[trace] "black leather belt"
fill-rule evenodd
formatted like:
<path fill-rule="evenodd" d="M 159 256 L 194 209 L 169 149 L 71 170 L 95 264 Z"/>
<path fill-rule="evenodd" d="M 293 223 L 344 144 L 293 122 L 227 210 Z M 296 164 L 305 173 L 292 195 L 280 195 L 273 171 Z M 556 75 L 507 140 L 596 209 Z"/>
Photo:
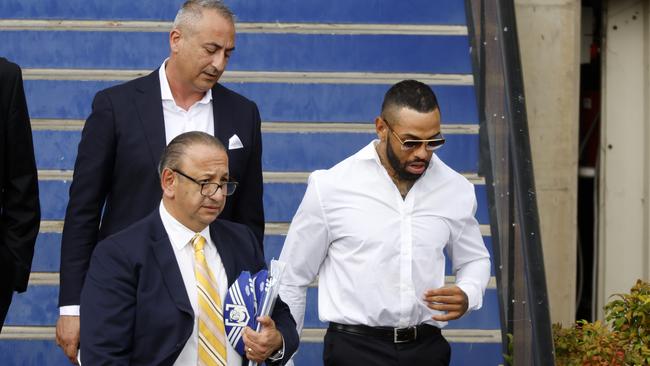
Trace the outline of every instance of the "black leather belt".
<path fill-rule="evenodd" d="M 335 331 L 358 335 L 368 336 L 382 339 L 390 341 L 394 343 L 402 343 L 411 342 L 423 338 L 433 336 L 440 336 L 441 334 L 440 328 L 428 324 L 424 324 L 403 328 L 379 327 L 372 327 L 364 325 L 348 325 L 330 322 L 329 327 L 330 330 Z"/>

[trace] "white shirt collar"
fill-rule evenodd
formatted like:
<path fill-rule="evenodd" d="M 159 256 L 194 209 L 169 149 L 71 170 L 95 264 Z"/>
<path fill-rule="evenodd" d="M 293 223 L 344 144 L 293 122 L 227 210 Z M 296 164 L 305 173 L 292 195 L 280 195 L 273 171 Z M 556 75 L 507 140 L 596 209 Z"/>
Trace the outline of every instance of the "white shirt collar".
<path fill-rule="evenodd" d="M 360 160 L 374 160 L 381 164 L 379 157 L 376 150 L 376 146 L 379 142 L 379 140 L 378 139 L 374 139 L 367 145 L 359 151 L 357 152 L 356 157 Z"/>
<path fill-rule="evenodd" d="M 172 245 L 177 251 L 188 245 L 196 233 L 185 226 L 181 223 L 169 213 L 161 200 L 159 210 L 162 222 Z M 201 230 L 200 234 L 206 239 L 206 243 L 212 243 L 210 235 L 209 226 Z"/>
<path fill-rule="evenodd" d="M 161 91 L 161 98 L 163 101 L 167 100 L 175 102 L 169 84 L 166 74 L 166 70 L 165 66 L 169 58 L 166 58 L 163 62 L 159 69 L 159 76 Z M 205 94 L 202 99 L 196 103 L 205 104 L 212 102 L 212 91 L 210 88 Z"/>

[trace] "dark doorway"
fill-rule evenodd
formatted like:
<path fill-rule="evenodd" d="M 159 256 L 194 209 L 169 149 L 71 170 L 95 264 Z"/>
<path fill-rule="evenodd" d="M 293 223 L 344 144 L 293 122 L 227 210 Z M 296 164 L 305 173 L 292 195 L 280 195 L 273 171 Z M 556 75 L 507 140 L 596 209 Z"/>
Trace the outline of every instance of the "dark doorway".
<path fill-rule="evenodd" d="M 602 11 L 602 0 L 582 0 L 582 27 L 580 89 L 580 116 L 578 190 L 578 227 L 576 301 L 576 320 L 583 319 L 593 321 L 597 313 L 595 308 L 597 272 L 597 213 L 598 191 L 597 187 L 598 177 L 598 154 L 600 142 L 601 84 L 601 53 L 603 16 Z"/>

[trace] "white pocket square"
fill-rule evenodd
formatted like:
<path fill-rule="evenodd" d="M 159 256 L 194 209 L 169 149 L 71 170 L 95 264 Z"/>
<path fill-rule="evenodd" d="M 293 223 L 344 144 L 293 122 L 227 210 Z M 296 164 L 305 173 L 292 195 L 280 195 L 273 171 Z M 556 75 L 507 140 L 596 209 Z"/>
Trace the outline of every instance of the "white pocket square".
<path fill-rule="evenodd" d="M 229 145 L 228 149 L 231 150 L 243 148 L 243 145 L 240 139 L 239 138 L 235 133 L 234 135 L 230 137 L 229 141 Z"/>

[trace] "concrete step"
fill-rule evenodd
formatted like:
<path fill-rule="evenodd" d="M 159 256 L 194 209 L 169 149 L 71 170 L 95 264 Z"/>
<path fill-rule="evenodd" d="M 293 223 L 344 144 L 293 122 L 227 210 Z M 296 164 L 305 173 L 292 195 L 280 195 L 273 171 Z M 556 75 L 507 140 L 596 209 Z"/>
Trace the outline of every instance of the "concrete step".
<path fill-rule="evenodd" d="M 229 61 L 228 69 L 232 71 L 335 71 L 358 72 L 406 72 L 452 74 L 471 74 L 472 70 L 469 55 L 469 41 L 466 35 L 338 34 L 242 33 L 237 35 L 236 49 Z M 157 67 L 169 54 L 168 31 L 147 32 L 93 31 L 3 30 L 3 41 L 0 45 L 0 54 L 13 55 L 12 60 L 25 68 L 122 69 L 149 69 Z M 47 44 L 49 47 L 33 47 L 34 44 Z"/>
<path fill-rule="evenodd" d="M 290 222 L 300 203 L 306 189 L 306 183 L 265 183 L 263 196 L 265 211 L 265 218 L 267 222 Z M 56 180 L 40 180 L 39 185 L 43 220 L 63 220 L 67 204 L 70 181 Z M 480 223 L 485 224 L 489 223 L 485 185 L 475 185 L 475 189 L 478 203 L 477 218 Z M 301 156 L 289 154 L 286 156 Z"/>
<path fill-rule="evenodd" d="M 226 2 L 235 13 L 239 22 L 293 22 L 326 23 L 441 24 L 448 25 L 464 25 L 466 21 L 464 0 L 417 0 L 388 2 L 379 0 L 329 0 L 326 7 L 321 0 L 287 0 L 279 1 L 257 0 L 227 0 Z M 1 9 L 2 18 L 15 19 L 88 19 L 111 20 L 156 20 L 169 21 L 174 18 L 180 3 L 176 0 L 141 0 L 134 2 L 127 0 L 116 0 L 108 2 L 101 0 L 74 0 L 43 2 L 39 0 L 4 0 Z"/>
<path fill-rule="evenodd" d="M 301 172 L 330 168 L 337 163 L 355 153 L 378 135 L 370 133 L 308 133 L 264 132 L 262 136 L 263 145 L 262 168 L 266 171 Z M 73 170 L 77 151 L 77 147 L 81 137 L 80 131 L 33 131 L 33 136 L 37 166 L 41 169 L 50 170 Z M 478 135 L 469 134 L 451 135 L 444 136 L 447 140 L 443 148 L 436 151 L 436 155 L 457 171 L 472 173 L 477 171 L 479 154 L 478 147 Z"/>
<path fill-rule="evenodd" d="M 263 122 L 304 122 L 373 123 L 380 110 L 380 102 L 389 86 L 383 82 L 376 84 L 317 84 L 241 82 L 223 84 L 253 100 L 258 104 Z M 86 119 L 90 112 L 92 100 L 97 91 L 115 85 L 117 81 L 44 80 L 43 80 L 25 80 L 25 89 L 31 118 L 66 119 Z M 478 116 L 473 85 L 434 85 L 441 107 L 443 124 L 478 124 Z"/>
<path fill-rule="evenodd" d="M 64 357 L 63 352 L 54 344 L 54 330 L 51 328 L 46 330 L 47 334 L 38 340 L 10 339 L 0 336 L 0 364 L 5 365 L 38 366 L 70 366 L 69 361 Z M 462 337 L 469 341 L 454 341 L 453 332 L 443 330 L 443 334 L 451 340 L 452 357 L 451 366 L 494 366 L 503 365 L 503 361 L 500 344 L 495 337 L 499 332 L 488 331 L 491 336 L 485 337 L 486 331 L 475 331 L 473 337 L 471 333 L 463 332 L 469 335 Z M 320 342 L 306 341 L 303 336 L 300 350 L 295 359 L 295 366 L 313 366 L 322 365 L 322 350 L 324 345 Z M 323 333 L 325 329 L 317 329 L 318 332 Z M 41 332 L 30 333 L 44 333 L 40 328 Z M 481 342 L 477 342 L 480 338 Z"/>

